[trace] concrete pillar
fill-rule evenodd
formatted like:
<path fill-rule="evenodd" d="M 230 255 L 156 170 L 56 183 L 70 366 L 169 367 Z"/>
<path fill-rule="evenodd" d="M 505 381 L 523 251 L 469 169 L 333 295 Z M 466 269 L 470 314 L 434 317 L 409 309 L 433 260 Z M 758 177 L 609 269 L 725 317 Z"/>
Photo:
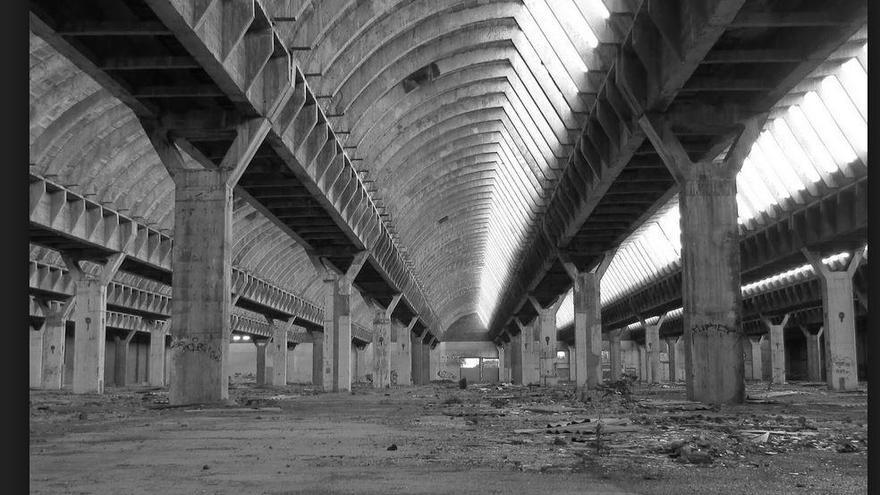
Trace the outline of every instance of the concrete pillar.
<path fill-rule="evenodd" d="M 413 384 L 412 375 L 412 358 L 413 350 L 410 340 L 410 336 L 413 327 L 418 320 L 418 318 L 414 316 L 406 326 L 393 319 L 391 321 L 392 338 L 391 367 L 392 385 L 397 385 L 408 386 Z"/>
<path fill-rule="evenodd" d="M 852 278 L 863 258 L 863 249 L 857 250 L 845 271 L 833 271 L 824 264 L 818 256 L 804 249 L 804 254 L 812 265 L 821 282 L 823 301 L 823 321 L 826 355 L 825 365 L 827 386 L 833 390 L 850 390 L 858 387 L 858 373 L 856 348 L 855 315 Z"/>
<path fill-rule="evenodd" d="M 268 345 L 271 355 L 272 363 L 272 377 L 267 377 L 267 381 L 274 386 L 285 386 L 287 383 L 287 359 L 288 355 L 287 346 L 288 337 L 287 334 L 286 323 L 272 319 L 268 319 L 272 330 L 272 337 L 271 341 Z"/>
<path fill-rule="evenodd" d="M 520 385 L 524 384 L 523 379 L 523 366 L 522 366 L 524 331 L 511 337 L 510 356 L 511 354 L 511 382 Z"/>
<path fill-rule="evenodd" d="M 759 114 L 743 122 L 743 130 L 730 147 L 722 163 L 715 163 L 714 158 L 694 164 L 666 120 L 645 115 L 638 122 L 679 186 L 679 202 L 682 246 L 681 250 L 685 375 L 688 399 L 709 403 L 742 403 L 745 399 L 742 348 L 743 344 L 741 295 L 739 226 L 737 222 L 736 176 L 761 130 L 767 114 Z"/>
<path fill-rule="evenodd" d="M 824 328 L 820 327 L 817 333 L 813 334 L 805 325 L 800 327 L 806 341 L 807 355 L 807 362 L 808 380 L 812 382 L 820 382 L 822 379 L 822 364 L 820 339 L 824 332 Z"/>
<path fill-rule="evenodd" d="M 773 324 L 768 318 L 761 318 L 769 330 L 770 350 L 771 383 L 778 384 L 786 384 L 785 362 L 784 329 L 788 321 L 790 315 L 786 314 L 780 324 Z"/>
<path fill-rule="evenodd" d="M 43 335 L 44 331 L 42 328 L 38 329 L 30 328 L 29 331 L 29 388 L 40 388 L 42 384 L 42 363 L 43 341 Z"/>
<path fill-rule="evenodd" d="M 149 349 L 148 382 L 150 386 L 165 386 L 165 361 L 167 328 L 165 323 L 156 321 L 150 325 L 150 345 Z"/>
<path fill-rule="evenodd" d="M 520 335 L 521 381 L 523 385 L 534 384 L 540 384 L 539 356 L 541 348 L 539 344 L 539 321 L 537 317 L 530 325 L 523 325 L 517 319 L 517 322 L 521 329 Z"/>
<path fill-rule="evenodd" d="M 52 301 L 43 301 L 37 298 L 37 303 L 39 304 L 44 315 L 42 334 L 41 378 L 41 388 L 49 390 L 61 390 L 63 383 L 64 357 L 65 352 L 66 330 L 65 325 L 72 309 L 71 301 L 62 302 Z"/>
<path fill-rule="evenodd" d="M 373 388 L 385 388 L 390 387 L 391 383 L 390 379 L 391 365 L 390 349 L 391 347 L 391 321 L 386 315 L 385 310 L 380 307 L 376 306 L 374 313 L 373 328 L 373 361 L 372 365 L 373 383 Z"/>
<path fill-rule="evenodd" d="M 575 346 L 567 346 L 567 351 L 569 370 L 569 382 L 576 382 L 577 372 L 577 363 L 576 350 Z"/>
<path fill-rule="evenodd" d="M 509 370 L 506 367 L 506 353 L 504 345 L 496 345 L 498 356 L 499 382 L 503 383 L 507 381 L 507 375 Z"/>
<path fill-rule="evenodd" d="M 75 327 L 74 342 L 74 353 L 72 389 L 74 393 L 103 393 L 104 381 L 106 322 L 106 295 L 107 287 L 124 259 L 124 254 L 113 254 L 101 268 L 97 278 L 93 278 L 85 273 L 81 268 L 78 260 L 63 253 L 64 261 L 75 282 L 72 315 Z"/>
<path fill-rule="evenodd" d="M 267 359 L 267 351 L 269 347 L 268 341 L 265 339 L 254 339 L 253 342 L 256 348 L 256 385 L 260 386 L 264 386 L 268 384 L 269 362 Z"/>
<path fill-rule="evenodd" d="M 695 165 L 685 181 L 680 196 L 683 284 L 684 329 L 687 393 L 688 399 L 709 403 L 742 403 L 745 398 L 742 349 L 740 259 L 737 213 L 735 173 L 727 173 L 726 169 L 709 162 Z"/>
<path fill-rule="evenodd" d="M 669 381 L 674 383 L 678 380 L 677 367 L 677 363 L 678 357 L 676 347 L 680 338 L 679 336 L 666 337 L 668 359 L 669 377 Z"/>
<path fill-rule="evenodd" d="M 538 344 L 535 349 L 539 373 L 538 378 L 540 384 L 546 386 L 556 385 L 560 381 L 556 368 L 557 340 L 556 315 L 563 299 L 559 298 L 546 307 L 542 307 L 533 296 L 528 297 L 538 315 L 535 323 L 538 334 Z"/>
<path fill-rule="evenodd" d="M 648 324 L 645 319 L 639 317 L 645 332 L 646 366 L 646 381 L 649 383 L 660 383 L 660 344 L 659 331 L 667 314 L 663 313 L 654 324 Z"/>
<path fill-rule="evenodd" d="M 129 360 L 129 346 L 130 342 L 135 335 L 135 331 L 129 331 L 122 336 L 118 335 L 114 335 L 115 351 L 114 376 L 114 383 L 116 387 L 124 387 L 128 385 L 127 380 L 127 372 Z"/>
<path fill-rule="evenodd" d="M 639 371 L 639 381 L 648 382 L 648 372 L 647 351 L 646 346 L 638 343 Z"/>
<path fill-rule="evenodd" d="M 172 367 L 169 396 L 171 405 L 217 402 L 228 399 L 228 379 L 225 373 L 230 339 L 232 227 L 232 192 L 234 184 L 229 181 L 226 173 L 210 170 L 187 170 L 176 171 L 173 175 L 175 185 L 174 236 L 172 264 L 174 275 L 172 282 L 171 355 Z"/>
<path fill-rule="evenodd" d="M 315 331 L 311 333 L 313 341 L 311 346 L 312 354 L 312 384 L 317 387 L 323 390 L 324 386 L 324 332 L 320 331 Z M 332 380 L 328 383 L 332 384 Z"/>
<path fill-rule="evenodd" d="M 422 376 L 420 365 L 421 356 L 422 358 L 419 338 L 416 334 L 410 334 L 411 358 L 412 383 L 415 385 L 422 385 Z"/>
<path fill-rule="evenodd" d="M 761 371 L 762 371 L 761 380 L 769 382 L 772 381 L 772 367 L 770 366 L 771 358 L 771 349 L 769 337 L 765 334 L 763 339 L 761 340 L 760 344 L 761 364 L 762 362 Z"/>
<path fill-rule="evenodd" d="M 614 329 L 609 334 L 609 345 L 610 367 L 610 378 L 611 382 L 620 380 L 622 375 L 622 369 L 623 365 L 621 357 L 620 329 Z"/>
<path fill-rule="evenodd" d="M 341 392 L 351 390 L 351 323 L 350 300 L 352 283 L 366 260 L 367 252 L 361 252 L 355 255 L 345 274 L 339 274 L 323 262 L 315 262 L 315 266 L 323 276 L 323 280 L 326 285 L 324 311 L 322 362 L 322 386 L 325 391 Z"/>
<path fill-rule="evenodd" d="M 573 283 L 573 299 L 575 354 L 575 375 L 574 380 L 577 387 L 586 387 L 592 389 L 602 382 L 602 365 L 601 361 L 602 343 L 600 289 L 600 281 L 613 257 L 613 252 L 607 252 L 593 272 L 584 271 L 578 268 L 574 263 L 563 257 L 559 257 L 562 264 Z"/>

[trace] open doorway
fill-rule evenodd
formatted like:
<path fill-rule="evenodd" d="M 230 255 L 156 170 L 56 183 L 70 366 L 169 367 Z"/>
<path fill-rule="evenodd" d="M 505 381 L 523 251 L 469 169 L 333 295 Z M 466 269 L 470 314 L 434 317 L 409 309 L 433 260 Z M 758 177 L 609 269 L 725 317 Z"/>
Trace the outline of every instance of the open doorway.
<path fill-rule="evenodd" d="M 460 369 L 459 378 L 466 378 L 469 383 L 495 383 L 499 382 L 499 358 L 469 357 L 460 358 Z"/>

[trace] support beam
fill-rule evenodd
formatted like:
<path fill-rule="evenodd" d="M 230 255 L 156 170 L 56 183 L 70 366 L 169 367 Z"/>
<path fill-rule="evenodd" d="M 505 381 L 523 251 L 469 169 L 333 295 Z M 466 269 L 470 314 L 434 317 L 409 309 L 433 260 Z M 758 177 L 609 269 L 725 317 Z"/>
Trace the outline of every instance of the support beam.
<path fill-rule="evenodd" d="M 769 318 L 760 317 L 768 329 L 770 344 L 770 365 L 772 370 L 771 379 L 771 383 L 776 384 L 786 384 L 786 377 L 784 333 L 784 329 L 789 319 L 790 314 L 785 314 L 780 324 L 773 324 Z"/>
<path fill-rule="evenodd" d="M 39 328 L 29 327 L 29 387 L 32 389 L 40 388 L 42 381 L 42 344 L 45 326 L 44 325 Z"/>
<path fill-rule="evenodd" d="M 842 271 L 832 271 L 823 263 L 818 255 L 804 248 L 802 252 L 814 269 L 821 282 L 823 305 L 823 325 L 825 337 L 826 357 L 825 363 L 826 371 L 826 380 L 830 390 L 852 390 L 858 386 L 858 376 L 855 327 L 855 313 L 852 278 L 863 258 L 864 249 L 856 250 L 846 270 Z"/>
<path fill-rule="evenodd" d="M 557 342 L 556 315 L 563 300 L 562 295 L 545 307 L 542 307 L 534 297 L 528 296 L 529 300 L 538 314 L 535 324 L 539 333 L 539 341 L 537 347 L 533 350 L 538 363 L 540 385 L 551 386 L 558 384 L 559 379 L 555 364 L 556 360 Z"/>
<path fill-rule="evenodd" d="M 40 388 L 47 390 L 61 390 L 63 383 L 64 360 L 66 336 L 65 322 L 69 319 L 73 308 L 72 299 L 63 302 L 44 300 L 36 297 L 36 301 L 44 315 L 44 320 L 42 334 L 41 379 Z"/>
<path fill-rule="evenodd" d="M 824 332 L 824 327 L 819 327 L 818 332 L 814 334 L 805 326 L 800 326 L 800 329 L 804 336 L 806 341 L 807 355 L 807 364 L 808 380 L 812 382 L 818 382 L 822 381 L 822 364 L 820 340 Z"/>
<path fill-rule="evenodd" d="M 573 283 L 574 327 L 575 353 L 576 360 L 574 381 L 578 387 L 596 388 L 602 381 L 601 348 L 602 339 L 601 326 L 601 308 L 600 295 L 601 279 L 613 259 L 615 251 L 610 251 L 604 254 L 602 261 L 592 272 L 579 270 L 575 264 L 571 262 L 563 255 L 559 254 L 560 261 Z"/>
<path fill-rule="evenodd" d="M 737 221 L 736 175 L 763 125 L 767 114 L 760 114 L 744 122 L 741 133 L 731 146 L 722 164 L 717 164 L 710 161 L 693 163 L 667 121 L 645 114 L 639 120 L 639 124 L 680 187 L 679 205 L 681 212 L 683 315 L 687 395 L 689 399 L 712 404 L 745 402 L 742 347 L 743 343 L 740 267 L 739 228 Z"/>
<path fill-rule="evenodd" d="M 104 383 L 107 285 L 116 273 L 125 257 L 125 254 L 113 254 L 103 266 L 97 278 L 88 277 L 81 268 L 78 260 L 64 253 L 62 257 L 75 283 L 75 294 L 73 300 L 74 307 L 72 317 L 75 326 L 74 343 L 73 393 L 103 393 Z"/>

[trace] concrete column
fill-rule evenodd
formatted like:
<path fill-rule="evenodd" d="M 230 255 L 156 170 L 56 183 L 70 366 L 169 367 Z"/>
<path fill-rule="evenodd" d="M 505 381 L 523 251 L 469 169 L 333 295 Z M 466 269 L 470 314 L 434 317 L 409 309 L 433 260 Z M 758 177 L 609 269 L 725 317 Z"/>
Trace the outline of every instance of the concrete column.
<path fill-rule="evenodd" d="M 542 307 L 534 297 L 529 296 L 530 301 L 538 315 L 535 323 L 538 334 L 538 344 L 533 350 L 536 354 L 539 373 L 538 378 L 541 385 L 549 386 L 556 385 L 559 379 L 555 364 L 556 363 L 557 343 L 556 315 L 563 298 L 559 297 L 547 307 Z"/>
<path fill-rule="evenodd" d="M 752 351 L 752 380 L 760 381 L 764 379 L 763 360 L 761 349 L 764 339 L 764 335 L 760 335 L 756 338 L 749 338 L 749 345 Z"/>
<path fill-rule="evenodd" d="M 413 350 L 410 341 L 410 336 L 412 328 L 418 320 L 418 317 L 413 317 L 408 325 L 404 326 L 399 322 L 393 319 L 391 320 L 392 338 L 391 366 L 392 372 L 392 385 L 397 385 L 408 386 L 413 384 L 412 377 L 412 358 Z"/>
<path fill-rule="evenodd" d="M 351 319 L 350 300 L 352 283 L 366 259 L 367 252 L 361 252 L 355 255 L 346 273 L 340 274 L 323 262 L 313 262 L 322 275 L 327 288 L 325 292 L 322 362 L 322 386 L 325 391 L 341 392 L 351 390 Z"/>
<path fill-rule="evenodd" d="M 813 334 L 806 326 L 801 326 L 800 328 L 806 340 L 808 380 L 812 382 L 820 382 L 822 379 L 822 365 L 820 339 L 824 332 L 824 328 L 820 327 L 817 333 Z"/>
<path fill-rule="evenodd" d="M 763 381 L 772 382 L 772 367 L 770 366 L 771 358 L 771 349 L 769 337 L 765 335 L 763 339 L 762 339 L 760 344 L 761 360 L 762 365 L 761 370 L 762 371 L 761 380 Z"/>
<path fill-rule="evenodd" d="M 683 284 L 684 329 L 687 393 L 688 399 L 709 403 L 742 403 L 745 398 L 742 349 L 740 259 L 737 213 L 735 173 L 727 173 L 720 167 L 709 162 L 695 165 L 685 181 L 680 194 Z"/>
<path fill-rule="evenodd" d="M 613 381 L 621 380 L 623 363 L 621 357 L 620 329 L 614 329 L 609 334 L 609 344 L 610 366 L 610 380 Z"/>
<path fill-rule="evenodd" d="M 374 313 L 373 328 L 373 363 L 372 367 L 374 388 L 386 388 L 391 386 L 390 378 L 391 366 L 390 348 L 391 346 L 391 320 L 387 317 L 383 308 L 376 306 Z"/>
<path fill-rule="evenodd" d="M 647 350 L 645 345 L 639 344 L 638 343 L 639 367 L 639 377 L 640 381 L 644 382 L 648 382 L 649 378 L 648 375 L 648 371 Z"/>
<path fill-rule="evenodd" d="M 858 376 L 855 325 L 855 313 L 852 278 L 863 258 L 864 250 L 857 250 L 845 271 L 831 271 L 815 254 L 803 249 L 804 253 L 820 280 L 823 298 L 823 323 L 826 353 L 826 380 L 830 390 L 850 390 L 858 387 Z"/>
<path fill-rule="evenodd" d="M 574 380 L 577 387 L 586 387 L 592 389 L 602 382 L 602 366 L 601 359 L 602 343 L 601 320 L 600 285 L 601 278 L 613 257 L 613 251 L 604 255 L 603 259 L 593 272 L 582 271 L 572 262 L 560 257 L 562 264 L 573 283 L 574 338 L 575 342 L 575 375 Z"/>
<path fill-rule="evenodd" d="M 576 382 L 577 372 L 577 361 L 576 350 L 575 346 L 567 346 L 567 351 L 569 370 L 569 382 Z"/>
<path fill-rule="evenodd" d="M 311 346 L 312 352 L 312 384 L 316 387 L 324 389 L 324 332 L 319 331 L 315 331 L 311 333 L 313 341 Z M 332 380 L 327 383 L 332 385 Z"/>
<path fill-rule="evenodd" d="M 130 342 L 135 335 L 135 331 L 128 331 L 124 336 L 114 335 L 115 351 L 114 376 L 115 387 L 124 387 L 128 385 L 127 380 L 127 373 L 129 357 L 129 346 Z"/>
<path fill-rule="evenodd" d="M 645 332 L 646 366 L 646 381 L 649 383 L 659 383 L 660 369 L 660 361 L 659 357 L 660 351 L 660 344 L 659 331 L 667 314 L 663 313 L 654 324 L 648 324 L 644 318 L 639 317 Z"/>
<path fill-rule="evenodd" d="M 780 324 L 773 324 L 768 318 L 761 318 L 769 330 L 770 350 L 770 364 L 772 371 L 771 378 L 771 382 L 775 384 L 786 384 L 785 363 L 784 330 L 789 318 L 789 314 L 786 314 Z"/>
<path fill-rule="evenodd" d="M 150 345 L 149 349 L 148 382 L 150 386 L 165 386 L 165 366 L 166 340 L 167 328 L 165 322 L 153 322 L 150 326 Z"/>
<path fill-rule="evenodd" d="M 422 380 L 420 364 L 421 357 L 421 351 L 419 337 L 414 334 L 410 334 L 410 345 L 412 350 L 411 355 L 411 359 L 412 381 L 414 385 L 423 385 Z"/>
<path fill-rule="evenodd" d="M 674 383 L 678 380 L 677 365 L 678 355 L 677 357 L 676 347 L 680 338 L 679 336 L 666 337 L 668 359 L 669 377 L 669 381 Z"/>
<path fill-rule="evenodd" d="M 722 163 L 715 163 L 714 158 L 694 164 L 667 121 L 646 114 L 640 118 L 639 124 L 678 184 L 682 247 L 681 252 L 685 374 L 688 399 L 709 403 L 742 403 L 745 399 L 742 346 L 744 336 L 741 326 L 742 309 L 741 298 L 739 227 L 737 221 L 736 176 L 761 130 L 767 114 L 759 114 L 743 122 L 743 130 L 731 145 Z"/>
<path fill-rule="evenodd" d="M 256 385 L 260 386 L 264 386 L 268 384 L 268 371 L 269 363 L 267 359 L 267 350 L 269 346 L 267 339 L 254 339 L 253 342 L 256 348 Z"/>
<path fill-rule="evenodd" d="M 496 345 L 498 356 L 499 382 L 503 383 L 507 381 L 506 376 L 509 370 L 505 367 L 505 360 L 506 352 L 503 344 L 501 345 Z"/>
<path fill-rule="evenodd" d="M 107 287 L 124 259 L 124 255 L 118 254 L 112 255 L 104 266 L 103 265 L 97 278 L 93 278 L 85 273 L 81 268 L 78 260 L 63 254 L 64 261 L 75 282 L 72 316 L 75 325 L 72 388 L 74 393 L 103 393 L 104 381 L 106 322 L 106 293 Z"/>
<path fill-rule="evenodd" d="M 523 348 L 523 331 L 515 336 L 511 336 L 511 344 L 510 348 L 511 362 L 511 382 L 520 385 L 524 384 L 523 379 L 523 370 L 522 361 L 524 349 Z"/>
<path fill-rule="evenodd" d="M 230 334 L 232 229 L 232 190 L 235 184 L 230 184 L 225 173 L 209 170 L 180 170 L 173 174 L 175 185 L 174 236 L 172 266 L 174 271 L 171 328 L 172 342 L 170 347 L 172 366 L 169 397 L 171 405 L 218 402 L 228 399 L 228 381 L 226 372 Z"/>
<path fill-rule="evenodd" d="M 29 328 L 29 388 L 40 388 L 42 384 L 42 359 L 44 326 L 39 329 Z"/>
<path fill-rule="evenodd" d="M 42 334 L 41 378 L 41 388 L 49 390 L 61 390 L 63 383 L 63 376 L 66 333 L 65 323 L 72 309 L 71 301 L 62 302 L 52 301 L 43 301 L 37 298 L 37 303 L 39 304 L 44 315 Z"/>
<path fill-rule="evenodd" d="M 540 353 L 541 348 L 539 344 L 539 319 L 537 318 L 529 325 L 523 325 L 517 321 L 521 328 L 520 338 L 521 348 L 521 379 L 523 385 L 534 384 L 539 384 L 541 383 L 538 357 Z"/>
<path fill-rule="evenodd" d="M 272 329 L 272 337 L 271 341 L 268 345 L 271 353 L 272 365 L 272 377 L 267 377 L 267 381 L 274 386 L 285 386 L 287 383 L 287 359 L 288 355 L 287 346 L 288 337 L 287 334 L 286 323 L 272 319 L 268 319 Z"/>

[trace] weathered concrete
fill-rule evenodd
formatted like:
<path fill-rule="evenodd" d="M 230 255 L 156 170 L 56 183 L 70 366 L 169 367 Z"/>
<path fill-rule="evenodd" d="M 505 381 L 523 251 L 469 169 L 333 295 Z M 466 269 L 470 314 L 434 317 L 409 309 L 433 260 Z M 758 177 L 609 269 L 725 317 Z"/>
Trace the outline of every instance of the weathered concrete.
<path fill-rule="evenodd" d="M 807 357 L 807 364 L 808 380 L 814 382 L 818 382 L 822 380 L 822 356 L 820 340 L 824 332 L 824 327 L 820 327 L 817 333 L 813 333 L 805 326 L 800 327 L 806 341 Z"/>
<path fill-rule="evenodd" d="M 386 310 L 377 306 L 374 311 L 373 330 L 373 340 L 372 344 L 373 352 L 373 361 L 372 365 L 373 383 L 373 388 L 386 388 L 391 386 L 391 320 L 386 315 Z"/>
<path fill-rule="evenodd" d="M 614 252 L 607 252 L 598 266 L 591 272 L 579 270 L 574 264 L 561 257 L 560 260 L 573 284 L 574 340 L 575 340 L 574 351 L 575 357 L 573 369 L 574 381 L 578 387 L 586 387 L 592 389 L 602 382 L 602 335 L 600 291 L 601 279 L 614 256 Z"/>
<path fill-rule="evenodd" d="M 313 340 L 311 348 L 312 364 L 312 384 L 317 387 L 324 389 L 324 351 L 325 347 L 324 340 L 325 332 L 319 331 L 313 331 L 311 335 Z M 332 387 L 332 379 L 328 386 Z"/>
<path fill-rule="evenodd" d="M 118 335 L 114 335 L 115 352 L 114 375 L 114 384 L 118 387 L 123 387 L 128 385 L 127 380 L 127 370 L 129 366 L 129 357 L 130 343 L 135 334 L 135 331 L 129 331 L 122 336 Z"/>
<path fill-rule="evenodd" d="M 521 337 L 520 341 L 521 347 L 521 383 L 525 385 L 532 384 L 540 384 L 540 363 L 539 359 L 541 348 L 539 341 L 539 321 L 537 317 L 530 325 L 523 325 L 518 322 L 521 328 Z"/>
<path fill-rule="evenodd" d="M 323 348 L 320 355 L 321 361 L 321 385 L 325 391 L 351 391 L 351 303 L 350 299 L 353 281 L 366 259 L 367 252 L 360 252 L 354 258 L 346 273 L 340 274 L 322 262 L 315 261 L 315 267 L 323 276 L 323 280 L 327 287 L 325 294 L 323 334 L 322 342 Z"/>
<path fill-rule="evenodd" d="M 44 331 L 41 327 L 40 329 L 29 328 L 29 388 L 40 388 L 42 383 L 42 363 L 43 341 L 43 335 Z"/>
<path fill-rule="evenodd" d="M 534 324 L 538 334 L 537 345 L 533 350 L 536 355 L 539 372 L 538 380 L 541 385 L 550 386 L 558 384 L 559 376 L 556 367 L 557 339 L 556 314 L 564 298 L 560 297 L 545 308 L 541 306 L 535 298 L 528 297 L 538 315 Z"/>
<path fill-rule="evenodd" d="M 680 339 L 679 335 L 672 337 L 666 337 L 665 339 L 667 347 L 668 363 L 668 376 L 670 382 L 676 382 L 678 379 L 678 356 L 676 348 Z"/>
<path fill-rule="evenodd" d="M 391 324 L 391 351 L 390 355 L 391 367 L 391 381 L 392 385 L 412 385 L 412 358 L 413 350 L 410 339 L 412 326 L 417 322 L 417 317 L 414 317 L 407 326 L 404 325 L 397 321 L 392 319 Z"/>
<path fill-rule="evenodd" d="M 624 364 L 622 359 L 621 350 L 621 346 L 620 329 L 614 329 L 609 334 L 609 347 L 610 369 L 610 380 L 615 381 L 620 380 L 623 372 L 623 368 Z"/>
<path fill-rule="evenodd" d="M 57 302 L 43 301 L 36 299 L 44 314 L 44 320 L 42 332 L 41 383 L 40 387 L 49 390 L 61 390 L 63 383 L 63 377 L 66 334 L 65 321 L 73 308 L 70 302 Z"/>
<path fill-rule="evenodd" d="M 648 369 L 647 350 L 645 345 L 639 343 L 638 348 L 639 370 L 639 381 L 648 382 Z"/>
<path fill-rule="evenodd" d="M 152 386 L 165 386 L 165 365 L 166 343 L 167 328 L 165 322 L 152 322 L 150 329 L 150 334 L 148 376 L 148 383 Z"/>
<path fill-rule="evenodd" d="M 667 122 L 654 119 L 645 114 L 638 122 L 680 187 L 682 290 L 685 351 L 685 376 L 688 399 L 708 403 L 742 403 L 745 399 L 742 346 L 744 336 L 741 326 L 741 270 L 736 188 L 736 176 L 762 128 L 766 115 L 758 115 L 745 121 L 742 132 L 734 141 L 721 164 L 708 160 L 694 164 Z"/>
<path fill-rule="evenodd" d="M 826 382 L 831 390 L 850 390 L 858 387 L 858 375 L 855 330 L 855 311 L 852 278 L 863 258 L 863 249 L 856 252 L 845 271 L 832 271 L 814 254 L 804 249 L 804 253 L 820 280 L 823 299 L 823 324 L 825 339 L 825 354 Z"/>
<path fill-rule="evenodd" d="M 761 380 L 769 382 L 772 380 L 772 367 L 770 366 L 771 354 L 771 348 L 769 339 L 765 335 L 760 344 L 761 366 Z"/>
<path fill-rule="evenodd" d="M 506 350 L 504 345 L 496 345 L 497 350 L 499 358 L 499 381 L 503 383 L 505 382 L 509 382 L 509 371 L 507 360 L 508 358 Z"/>
<path fill-rule="evenodd" d="M 172 366 L 169 399 L 172 405 L 216 402 L 228 399 L 228 380 L 225 372 L 230 338 L 232 227 L 232 185 L 228 183 L 226 174 L 208 170 L 178 170 L 173 175 L 175 186 L 174 240 L 172 264 L 174 275 L 172 282 L 171 355 Z"/>
<path fill-rule="evenodd" d="M 764 318 L 763 321 L 769 331 L 770 351 L 771 382 L 775 384 L 786 384 L 785 348 L 784 335 L 784 329 L 788 321 L 790 315 L 787 313 L 779 324 L 773 324 L 770 319 Z"/>
<path fill-rule="evenodd" d="M 522 363 L 524 347 L 523 346 L 523 332 L 511 337 L 510 348 L 511 372 L 511 382 L 520 385 L 524 384 L 523 379 L 523 368 Z"/>
<path fill-rule="evenodd" d="M 287 333 L 286 323 L 271 319 L 269 319 L 272 329 L 273 335 L 271 341 L 268 345 L 272 361 L 272 372 L 271 377 L 266 377 L 270 384 L 274 386 L 283 386 L 287 384 L 287 361 L 288 357 L 287 342 L 288 338 Z"/>
<path fill-rule="evenodd" d="M 646 320 L 640 317 L 641 322 L 645 332 L 646 366 L 646 381 L 649 383 L 660 383 L 660 342 L 659 331 L 665 319 L 666 314 L 660 315 L 656 322 L 652 324 L 648 324 Z"/>
<path fill-rule="evenodd" d="M 75 328 L 74 339 L 74 353 L 72 389 L 74 393 L 103 393 L 105 357 L 107 285 L 112 279 L 124 259 L 124 255 L 119 254 L 111 256 L 107 263 L 102 266 L 98 278 L 93 278 L 82 271 L 78 260 L 63 255 L 64 262 L 75 282 L 72 316 Z"/>
<path fill-rule="evenodd" d="M 267 339 L 254 339 L 253 342 L 256 349 L 256 384 L 260 386 L 266 386 L 268 379 L 270 362 L 267 358 L 269 345 Z"/>

